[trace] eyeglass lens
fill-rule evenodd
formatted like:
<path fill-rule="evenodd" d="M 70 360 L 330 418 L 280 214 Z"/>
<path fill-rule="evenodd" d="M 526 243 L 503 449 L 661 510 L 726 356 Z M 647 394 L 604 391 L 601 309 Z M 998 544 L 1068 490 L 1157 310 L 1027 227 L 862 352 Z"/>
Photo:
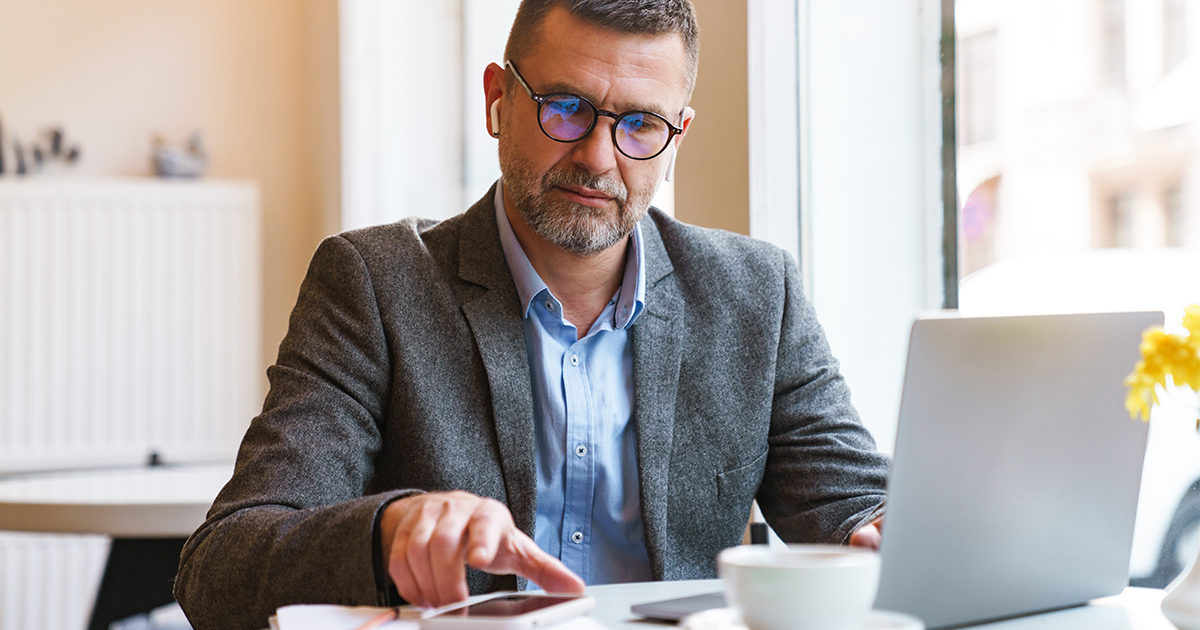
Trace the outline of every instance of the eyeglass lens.
<path fill-rule="evenodd" d="M 555 139 L 568 142 L 577 140 L 587 133 L 596 120 L 597 113 L 590 103 L 582 98 L 566 94 L 554 94 L 545 98 L 541 106 L 540 125 L 545 133 Z M 653 114 L 642 112 L 630 112 L 620 117 L 616 122 L 615 136 L 618 149 L 632 158 L 645 158 L 653 156 L 662 151 L 670 137 L 670 130 L 665 120 Z"/>

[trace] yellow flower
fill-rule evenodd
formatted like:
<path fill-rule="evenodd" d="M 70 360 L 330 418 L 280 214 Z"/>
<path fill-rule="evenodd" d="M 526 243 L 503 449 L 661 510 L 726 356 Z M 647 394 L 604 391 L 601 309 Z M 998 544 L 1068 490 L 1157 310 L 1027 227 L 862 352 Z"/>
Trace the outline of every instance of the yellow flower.
<path fill-rule="evenodd" d="M 1134 373 L 1129 375 L 1123 383 L 1129 388 L 1126 399 L 1125 406 L 1131 417 L 1147 421 L 1150 414 L 1151 406 L 1158 404 L 1158 399 L 1155 381 L 1143 373 L 1144 363 L 1140 360 L 1136 366 Z"/>
<path fill-rule="evenodd" d="M 1134 372 L 1125 379 L 1124 384 L 1129 388 L 1126 400 L 1126 408 L 1132 417 L 1148 420 L 1151 408 L 1159 403 L 1158 390 L 1167 387 L 1168 375 L 1175 386 L 1189 388 L 1194 392 L 1200 393 L 1200 305 L 1193 305 L 1186 308 L 1183 324 L 1189 334 L 1183 335 L 1167 333 L 1161 327 L 1155 326 L 1145 330 L 1140 347 L 1142 358 L 1136 365 Z"/>
<path fill-rule="evenodd" d="M 1194 346 L 1200 346 L 1200 303 L 1186 307 L 1185 311 L 1185 315 L 1183 319 L 1183 326 L 1190 332 L 1189 339 Z"/>

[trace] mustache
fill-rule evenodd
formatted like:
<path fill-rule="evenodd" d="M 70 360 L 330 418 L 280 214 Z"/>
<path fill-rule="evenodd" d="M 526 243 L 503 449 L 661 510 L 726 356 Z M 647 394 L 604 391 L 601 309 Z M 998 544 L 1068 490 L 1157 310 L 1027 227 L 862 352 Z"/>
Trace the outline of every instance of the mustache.
<path fill-rule="evenodd" d="M 543 175 L 543 191 L 553 187 L 566 185 L 586 187 L 600 192 L 615 199 L 622 207 L 628 198 L 628 190 L 622 183 L 606 177 L 593 175 L 584 171 L 574 170 L 552 170 Z"/>

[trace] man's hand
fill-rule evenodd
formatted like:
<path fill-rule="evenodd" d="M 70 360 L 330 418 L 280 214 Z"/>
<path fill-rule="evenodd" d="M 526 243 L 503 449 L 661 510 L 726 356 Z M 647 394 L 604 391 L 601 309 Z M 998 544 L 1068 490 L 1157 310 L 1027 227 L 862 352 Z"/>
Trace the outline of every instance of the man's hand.
<path fill-rule="evenodd" d="M 860 528 L 851 534 L 849 541 L 850 546 L 860 547 L 878 550 L 881 543 L 881 533 L 883 525 L 883 517 L 873 522 Z"/>
<path fill-rule="evenodd" d="M 416 495 L 395 501 L 386 507 L 380 522 L 381 543 L 389 574 L 401 596 L 411 604 L 427 607 L 437 607 L 464 600 L 469 594 L 465 578 L 465 564 L 493 574 L 516 574 L 531 580 L 548 592 L 583 593 L 584 582 L 554 558 L 543 551 L 525 534 L 515 527 L 509 510 L 500 502 L 464 492 L 451 492 Z"/>

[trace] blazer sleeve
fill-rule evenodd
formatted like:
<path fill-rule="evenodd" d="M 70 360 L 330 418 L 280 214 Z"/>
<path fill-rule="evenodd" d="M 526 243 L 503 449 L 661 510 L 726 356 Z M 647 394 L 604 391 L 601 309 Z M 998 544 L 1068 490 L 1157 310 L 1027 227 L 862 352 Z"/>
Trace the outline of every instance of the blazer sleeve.
<path fill-rule="evenodd" d="M 798 267 L 789 255 L 781 252 L 785 265 L 784 298 L 766 467 L 757 499 L 765 517 L 782 539 L 792 542 L 844 543 L 856 529 L 883 515 L 889 458 L 877 450 L 873 438 L 862 424 L 851 402 L 850 393 L 811 304 L 803 294 Z"/>
<path fill-rule="evenodd" d="M 275 365 L 268 369 L 270 388 L 262 413 L 252 421 L 240 449 L 234 475 L 216 499 L 205 522 L 185 544 L 174 591 L 194 628 L 264 628 L 277 607 L 295 603 L 375 604 L 381 601 L 373 558 L 373 531 L 377 516 L 386 503 L 412 492 L 402 490 L 363 496 L 373 475 L 373 461 L 382 446 L 381 421 L 386 417 L 390 375 L 388 347 L 368 269 L 356 248 L 343 237 L 329 237 L 318 247 L 304 281 Z"/>

